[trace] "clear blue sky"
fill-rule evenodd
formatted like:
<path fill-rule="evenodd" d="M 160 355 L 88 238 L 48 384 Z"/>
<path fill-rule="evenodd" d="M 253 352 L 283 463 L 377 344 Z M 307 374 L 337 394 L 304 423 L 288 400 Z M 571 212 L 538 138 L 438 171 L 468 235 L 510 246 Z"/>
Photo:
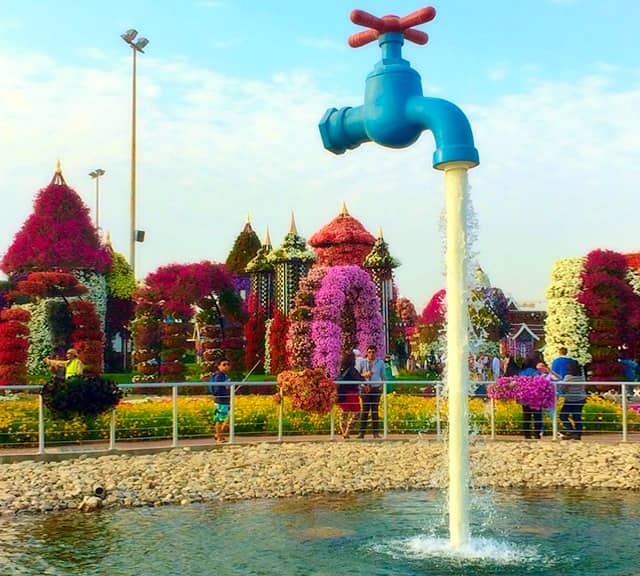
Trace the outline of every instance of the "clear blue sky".
<path fill-rule="evenodd" d="M 392 252 L 404 264 L 397 272 L 398 289 L 420 308 L 443 283 L 439 224 L 443 201 L 442 175 L 431 168 L 432 138 L 426 133 L 410 150 L 390 151 L 368 144 L 339 158 L 323 150 L 316 126 L 326 107 L 361 104 L 365 77 L 380 56 L 375 43 L 356 50 L 346 47 L 347 36 L 359 29 L 349 21 L 349 10 L 358 7 L 376 14 L 405 14 L 425 5 L 409 1 L 318 2 L 205 0 L 197 1 L 0 1 L 0 143 L 0 189 L 5 200 L 0 235 L 0 252 L 4 251 L 31 210 L 34 193 L 49 182 L 56 159 L 60 158 L 67 181 L 94 208 L 94 187 L 86 173 L 99 166 L 107 171 L 101 186 L 101 225 L 111 232 L 116 250 L 128 254 L 128 212 L 131 54 L 118 35 L 132 27 L 151 40 L 138 65 L 139 97 L 138 227 L 147 230 L 147 239 L 137 250 L 139 276 L 171 261 L 224 260 L 248 213 L 260 237 L 269 225 L 274 244 L 280 244 L 294 209 L 300 233 L 307 237 L 337 214 L 343 201 L 373 234 L 381 225 Z M 457 103 L 471 120 L 482 164 L 469 174 L 479 225 L 477 249 L 479 261 L 494 283 L 520 300 L 542 299 L 552 263 L 556 258 L 581 255 L 598 246 L 627 252 L 640 249 L 636 220 L 640 207 L 637 190 L 640 173 L 640 71 L 637 28 L 640 17 L 640 2 L 575 0 L 443 0 L 435 4 L 437 19 L 421 28 L 431 35 L 428 46 L 405 45 L 404 55 L 421 74 L 425 92 Z"/>

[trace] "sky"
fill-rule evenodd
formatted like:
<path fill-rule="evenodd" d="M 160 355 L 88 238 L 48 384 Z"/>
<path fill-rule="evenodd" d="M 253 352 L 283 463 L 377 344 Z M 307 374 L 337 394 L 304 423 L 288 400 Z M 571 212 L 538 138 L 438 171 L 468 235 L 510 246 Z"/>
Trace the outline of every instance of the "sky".
<path fill-rule="evenodd" d="M 84 0 L 0 0 L 0 192 L 2 199 L 0 253 L 4 253 L 32 210 L 35 193 L 49 183 L 59 158 L 66 181 L 95 213 L 95 183 L 87 174 L 98 167 L 107 171 L 100 183 L 100 226 L 110 233 L 114 248 L 128 257 L 130 177 L 132 53 L 119 36 L 131 27 L 151 41 L 137 62 L 137 228 L 146 230 L 146 240 L 136 248 L 136 273 L 141 278 L 161 265 L 203 260 L 224 261 L 248 216 L 261 239 L 268 227 L 274 247 L 282 243 L 293 211 L 299 233 L 307 238 L 339 213 L 343 202 L 374 236 L 380 226 L 394 256 L 403 263 L 396 271 L 397 289 L 420 309 L 444 283 L 443 244 L 440 224 L 444 203 L 443 173 L 432 169 L 433 136 L 426 131 L 412 147 L 396 151 L 369 143 L 338 157 L 324 149 L 316 126 L 327 108 L 362 105 L 365 79 L 381 55 L 375 43 L 356 49 L 348 48 L 347 37 L 363 29 L 349 22 L 349 12 L 356 7 L 378 15 L 404 15 L 425 5 L 402 0 L 322 1 L 248 0 Z M 470 120 L 481 163 L 468 174 L 478 227 L 474 252 L 492 283 L 520 302 L 543 301 L 553 261 L 603 248 L 624 252 L 640 251 L 640 187 L 640 54 L 637 30 L 640 3 L 635 0 L 439 0 L 435 20 L 420 27 L 431 36 L 426 47 L 406 42 L 402 54 L 421 75 L 425 95 L 448 99 L 458 105 Z"/>

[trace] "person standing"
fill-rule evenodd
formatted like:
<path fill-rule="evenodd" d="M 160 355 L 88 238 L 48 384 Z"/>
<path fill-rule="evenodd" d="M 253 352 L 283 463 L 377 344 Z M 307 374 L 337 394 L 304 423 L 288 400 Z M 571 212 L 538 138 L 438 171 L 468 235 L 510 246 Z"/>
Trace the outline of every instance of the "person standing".
<path fill-rule="evenodd" d="M 503 361 L 503 369 L 502 371 L 504 376 L 514 376 L 518 374 L 519 370 L 518 364 L 516 362 L 511 353 L 507 353 Z"/>
<path fill-rule="evenodd" d="M 368 416 L 371 413 L 373 436 L 375 438 L 379 438 L 379 403 L 385 378 L 384 373 L 384 362 L 376 356 L 377 350 L 374 345 L 370 345 L 367 349 L 366 355 L 357 367 L 361 375 L 366 381 L 360 385 L 360 395 L 362 403 L 362 408 L 359 438 L 364 438 L 367 426 Z"/>
<path fill-rule="evenodd" d="M 224 435 L 228 428 L 229 409 L 230 407 L 230 387 L 228 383 L 229 379 L 228 374 L 231 368 L 230 362 L 225 358 L 221 358 L 218 362 L 217 370 L 211 376 L 209 381 L 213 383 L 210 390 L 214 397 L 215 401 L 213 418 L 215 430 L 215 436 L 216 442 L 221 443 L 225 441 Z"/>
<path fill-rule="evenodd" d="M 50 368 L 57 369 L 64 368 L 65 373 L 64 374 L 65 379 L 66 379 L 76 376 L 82 376 L 84 372 L 84 364 L 80 359 L 77 351 L 73 348 L 69 348 L 66 352 L 66 360 L 59 360 L 47 358 L 46 357 L 45 362 Z"/>
<path fill-rule="evenodd" d="M 345 439 L 349 438 L 351 424 L 357 417 L 360 411 L 359 385 L 365 379 L 355 367 L 356 358 L 354 352 L 348 352 L 343 355 L 340 372 L 337 383 L 338 384 L 337 391 L 338 395 L 337 402 L 341 410 L 339 429 L 342 436 Z"/>
<path fill-rule="evenodd" d="M 566 430 L 562 437 L 580 441 L 583 427 L 582 422 L 582 410 L 586 400 L 586 392 L 583 378 L 579 364 L 575 359 L 571 359 L 563 366 L 566 370 L 566 374 L 558 386 L 559 394 L 564 397 L 564 403 L 559 413 L 559 418 Z"/>
<path fill-rule="evenodd" d="M 563 346 L 558 349 L 560 355 L 553 360 L 550 367 L 551 371 L 555 377 L 559 380 L 563 380 L 567 373 L 567 367 L 570 363 L 575 361 L 572 357 L 568 356 L 568 352 L 567 348 Z"/>
<path fill-rule="evenodd" d="M 498 355 L 495 355 L 492 360 L 491 366 L 492 376 L 492 380 L 497 380 L 501 375 L 501 363 L 500 359 Z"/>

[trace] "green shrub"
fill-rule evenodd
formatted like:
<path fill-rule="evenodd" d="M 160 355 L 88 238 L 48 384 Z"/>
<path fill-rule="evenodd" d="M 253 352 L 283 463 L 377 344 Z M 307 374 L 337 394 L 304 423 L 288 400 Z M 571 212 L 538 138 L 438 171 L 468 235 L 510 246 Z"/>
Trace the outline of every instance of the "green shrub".
<path fill-rule="evenodd" d="M 58 378 L 53 378 L 43 386 L 42 393 L 44 404 L 56 418 L 67 419 L 78 417 L 95 417 L 115 407 L 118 403 L 123 394 L 114 382 L 95 376 L 74 376 L 66 379 Z"/>

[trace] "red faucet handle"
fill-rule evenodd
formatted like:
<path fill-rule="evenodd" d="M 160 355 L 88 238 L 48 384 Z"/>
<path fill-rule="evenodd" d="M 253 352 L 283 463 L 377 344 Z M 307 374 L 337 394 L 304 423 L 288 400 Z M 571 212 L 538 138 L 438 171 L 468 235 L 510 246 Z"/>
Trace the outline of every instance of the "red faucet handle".
<path fill-rule="evenodd" d="M 359 47 L 375 40 L 382 34 L 389 32 L 398 32 L 403 34 L 406 39 L 418 44 L 426 44 L 428 41 L 428 35 L 421 31 L 413 29 L 412 27 L 428 22 L 434 19 L 436 14 L 435 8 L 431 7 L 424 7 L 402 18 L 394 15 L 387 15 L 379 18 L 363 10 L 353 10 L 350 15 L 352 23 L 370 28 L 367 30 L 354 34 L 349 37 L 349 45 L 352 47 Z"/>
<path fill-rule="evenodd" d="M 378 38 L 380 34 L 377 30 L 369 29 L 369 30 L 358 32 L 349 36 L 348 40 L 348 44 L 353 48 L 361 47 L 369 43 L 374 41 Z"/>
<path fill-rule="evenodd" d="M 404 31 L 416 26 L 429 22 L 435 18 L 436 14 L 435 8 L 431 7 L 425 7 L 415 11 L 404 17 L 400 18 L 400 25 Z"/>

